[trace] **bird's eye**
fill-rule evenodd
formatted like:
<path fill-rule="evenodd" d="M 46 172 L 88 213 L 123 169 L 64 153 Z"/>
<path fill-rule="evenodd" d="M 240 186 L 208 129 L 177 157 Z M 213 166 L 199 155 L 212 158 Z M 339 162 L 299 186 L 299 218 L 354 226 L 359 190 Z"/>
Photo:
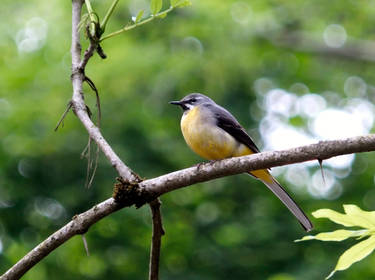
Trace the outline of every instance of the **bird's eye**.
<path fill-rule="evenodd" d="M 190 103 L 193 103 L 197 101 L 196 98 L 191 98 L 190 101 Z"/>

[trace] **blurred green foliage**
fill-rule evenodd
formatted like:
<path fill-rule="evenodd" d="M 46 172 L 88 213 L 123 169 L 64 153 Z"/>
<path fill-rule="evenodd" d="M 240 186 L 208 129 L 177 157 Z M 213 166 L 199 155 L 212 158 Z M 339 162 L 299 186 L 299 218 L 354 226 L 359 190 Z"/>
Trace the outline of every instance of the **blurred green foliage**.
<path fill-rule="evenodd" d="M 105 61 L 96 56 L 89 62 L 86 73 L 95 83 L 100 92 L 103 112 L 102 132 L 119 156 L 141 176 L 149 178 L 190 166 L 201 161 L 184 143 L 179 127 L 180 112 L 166 103 L 192 92 L 202 92 L 228 108 L 253 135 L 257 143 L 262 144 L 257 129 L 264 113 L 254 86 L 257 80 L 267 78 L 277 87 L 292 91 L 297 82 L 306 85 L 308 90 L 324 96 L 328 103 L 338 105 L 349 97 L 344 88 L 345 81 L 352 76 L 360 77 L 367 85 L 367 96 L 357 96 L 374 102 L 374 74 L 372 62 L 301 50 L 292 44 L 286 47 L 276 45 L 269 37 L 298 31 L 322 37 L 327 25 L 336 24 L 344 26 L 349 39 L 374 40 L 375 8 L 373 1 L 273 1 L 269 0 L 237 1 L 192 0 L 193 6 L 172 12 L 164 20 L 158 20 L 103 42 L 102 46 L 108 57 Z M 87 143 L 87 134 L 72 112 L 67 117 L 64 125 L 56 134 L 53 129 L 71 96 L 70 71 L 71 1 L 3 0 L 0 16 L 0 141 L 0 272 L 4 272 L 27 252 L 77 214 L 110 196 L 116 173 L 102 156 L 93 187 L 84 189 L 86 163 L 79 155 Z M 166 235 L 162 242 L 161 279 L 320 279 L 329 273 L 347 244 L 292 243 L 304 234 L 298 223 L 272 194 L 260 183 L 243 174 L 200 184 L 162 196 Z M 126 209 L 104 219 L 92 227 L 86 235 L 91 255 L 87 257 L 80 237 L 75 237 L 52 253 L 25 275 L 24 279 L 144 279 L 148 273 L 148 256 L 151 233 L 150 215 L 148 207 Z M 371 154 L 357 155 L 348 176 L 338 179 L 343 188 L 342 195 L 334 199 L 316 199 L 303 188 L 292 187 L 282 175 L 278 177 L 307 212 L 322 208 L 339 209 L 343 203 L 353 203 L 367 210 L 373 210 L 375 201 L 374 179 L 375 159 Z M 106 29 L 110 32 L 121 28 L 143 8 L 148 16 L 149 2 L 142 0 L 120 1 Z M 375 278 L 374 255 L 335 276 L 341 279 L 371 279 Z M 91 1 L 99 15 L 104 15 L 112 1 Z M 95 97 L 86 85 L 85 98 L 90 107 L 94 109 Z M 333 231 L 331 225 L 323 221 L 314 221 L 319 231 Z M 289 123 L 298 126 L 308 126 L 304 119 L 296 116 Z M 336 93 L 331 100 L 326 92 Z"/>

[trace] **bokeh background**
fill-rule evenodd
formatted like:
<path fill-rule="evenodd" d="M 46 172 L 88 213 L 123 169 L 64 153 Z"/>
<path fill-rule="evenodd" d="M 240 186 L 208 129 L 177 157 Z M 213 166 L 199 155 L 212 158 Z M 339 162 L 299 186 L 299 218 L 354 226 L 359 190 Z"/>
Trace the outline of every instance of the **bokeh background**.
<path fill-rule="evenodd" d="M 102 45 L 109 58 L 102 60 L 96 55 L 89 63 L 86 72 L 99 88 L 103 113 L 102 132 L 114 149 L 126 163 L 143 177 L 150 178 L 193 165 L 203 160 L 191 152 L 184 142 L 179 128 L 180 110 L 167 103 L 192 92 L 203 92 L 231 111 L 253 137 L 262 150 L 275 150 L 313 143 L 322 139 L 334 139 L 370 133 L 373 129 L 375 93 L 374 81 L 375 43 L 375 1 L 334 0 L 330 1 L 279 1 L 265 0 L 237 1 L 193 0 L 193 6 L 177 10 L 166 17 L 106 41 Z M 102 155 L 94 183 L 90 189 L 85 188 L 86 161 L 79 156 L 87 143 L 87 133 L 72 112 L 66 117 L 65 126 L 54 132 L 54 128 L 71 96 L 70 71 L 71 1 L 2 0 L 0 31 L 0 273 L 4 272 L 27 252 L 77 214 L 110 197 L 116 173 Z M 162 196 L 166 235 L 162 242 L 161 279 L 267 279 L 271 280 L 322 279 L 333 269 L 340 254 L 355 242 L 325 243 L 316 241 L 293 243 L 305 234 L 299 224 L 280 202 L 260 183 L 246 175 L 238 175 L 195 185 Z M 108 217 L 93 226 L 86 235 L 91 255 L 87 257 L 80 237 L 75 237 L 56 250 L 25 275 L 23 279 L 146 279 L 148 271 L 148 259 L 151 231 L 149 207 L 126 209 Z M 317 162 L 274 168 L 273 172 L 308 214 L 321 207 L 342 211 L 343 203 L 353 203 L 366 210 L 374 210 L 375 196 L 374 179 L 375 155 L 369 153 L 336 158 L 324 162 L 326 181 L 323 185 Z M 107 29 L 113 31 L 123 26 L 141 9 L 148 9 L 149 2 L 144 0 L 120 1 Z M 370 256 L 347 271 L 337 273 L 334 279 L 373 279 L 375 275 L 374 256 Z M 313 220 L 317 232 L 335 230 L 338 226 L 327 221 Z M 102 18 L 111 1 L 95 0 L 92 5 Z M 95 97 L 89 88 L 85 86 L 85 97 L 91 109 L 95 110 Z"/>

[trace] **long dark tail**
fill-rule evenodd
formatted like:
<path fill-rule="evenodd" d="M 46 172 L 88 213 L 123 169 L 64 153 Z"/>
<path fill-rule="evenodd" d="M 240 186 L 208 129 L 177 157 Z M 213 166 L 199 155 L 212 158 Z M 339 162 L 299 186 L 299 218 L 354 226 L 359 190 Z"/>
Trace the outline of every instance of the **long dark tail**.
<path fill-rule="evenodd" d="M 313 225 L 309 219 L 301 209 L 285 190 L 268 171 L 264 170 L 269 176 L 265 176 L 264 172 L 261 176 L 256 176 L 261 170 L 250 173 L 249 174 L 257 178 L 263 182 L 283 203 L 298 220 L 302 226 L 307 232 L 313 229 Z M 255 172 L 256 174 L 251 174 Z"/>

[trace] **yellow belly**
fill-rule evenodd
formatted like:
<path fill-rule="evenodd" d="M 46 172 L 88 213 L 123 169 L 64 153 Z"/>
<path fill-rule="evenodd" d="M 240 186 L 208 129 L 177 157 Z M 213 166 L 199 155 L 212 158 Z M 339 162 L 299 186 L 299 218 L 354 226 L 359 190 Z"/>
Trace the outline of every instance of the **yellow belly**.
<path fill-rule="evenodd" d="M 222 159 L 235 156 L 239 156 L 251 154 L 253 152 L 244 145 L 239 143 L 229 134 L 220 128 L 213 124 L 208 120 L 203 119 L 199 111 L 199 107 L 195 107 L 186 114 L 181 120 L 181 129 L 186 142 L 193 151 L 205 159 L 214 160 Z"/>
<path fill-rule="evenodd" d="M 181 122 L 181 128 L 185 141 L 192 150 L 200 156 L 209 160 L 217 160 L 232 157 L 236 157 L 253 154 L 254 152 L 245 145 L 239 142 L 233 137 L 222 129 L 211 123 L 207 120 L 203 119 L 199 111 L 199 107 L 195 107 L 182 117 Z M 259 170 L 248 172 L 261 180 L 268 181 L 273 180 L 267 169 Z"/>

